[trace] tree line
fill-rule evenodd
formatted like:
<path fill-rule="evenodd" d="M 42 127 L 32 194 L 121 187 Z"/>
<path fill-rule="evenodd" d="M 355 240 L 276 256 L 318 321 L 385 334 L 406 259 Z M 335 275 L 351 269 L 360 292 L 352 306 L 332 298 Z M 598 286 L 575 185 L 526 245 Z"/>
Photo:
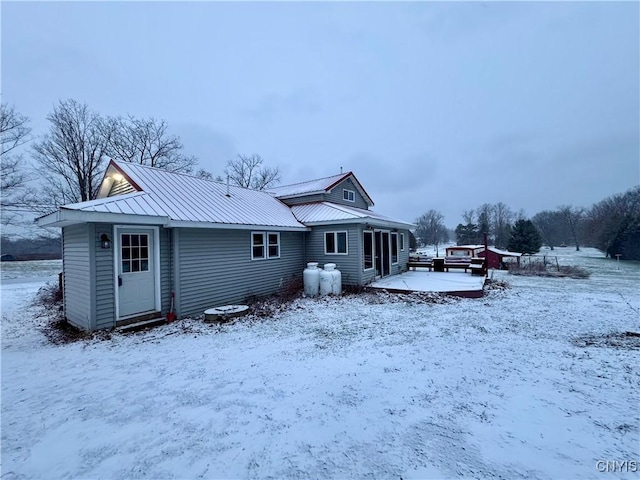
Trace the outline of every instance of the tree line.
<path fill-rule="evenodd" d="M 464 222 L 455 227 L 455 238 L 458 245 L 475 244 L 483 244 L 483 234 L 487 232 L 489 244 L 501 248 L 524 253 L 537 253 L 544 243 L 553 251 L 556 247 L 570 245 L 578 250 L 583 246 L 595 247 L 611 258 L 619 254 L 621 259 L 640 260 L 640 186 L 636 186 L 625 192 L 613 195 L 587 208 L 565 205 L 559 206 L 553 210 L 543 210 L 528 219 L 522 210 L 515 212 L 504 203 L 484 204 L 477 208 L 464 211 L 462 215 Z M 435 210 L 430 210 L 417 219 L 416 235 L 421 244 L 435 244 L 449 240 L 445 235 L 444 216 Z"/>
<path fill-rule="evenodd" d="M 15 224 L 21 210 L 43 214 L 53 211 L 60 205 L 90 200 L 96 197 L 104 172 L 110 159 L 146 165 L 177 173 L 190 174 L 209 180 L 224 181 L 225 176 L 233 185 L 256 189 L 264 189 L 281 181 L 279 169 L 266 166 L 259 154 L 246 155 L 239 154 L 227 162 L 223 175 L 215 175 L 201 168 L 197 169 L 198 159 L 184 153 L 180 137 L 171 133 L 168 123 L 162 119 L 137 117 L 132 115 L 106 116 L 94 111 L 87 105 L 72 99 L 59 101 L 47 117 L 49 129 L 33 139 L 30 119 L 7 104 L 0 104 L 1 190 L 2 224 Z M 29 158 L 25 158 L 25 153 L 18 154 L 18 147 L 31 143 L 27 151 Z"/>

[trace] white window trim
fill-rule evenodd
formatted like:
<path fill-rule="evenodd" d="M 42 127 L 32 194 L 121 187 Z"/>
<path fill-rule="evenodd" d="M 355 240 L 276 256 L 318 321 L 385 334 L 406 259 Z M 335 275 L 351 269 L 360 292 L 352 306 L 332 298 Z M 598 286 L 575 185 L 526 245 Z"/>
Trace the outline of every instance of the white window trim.
<path fill-rule="evenodd" d="M 250 242 L 251 260 L 260 261 L 258 260 L 276 259 L 280 258 L 281 252 L 280 232 L 272 232 L 252 231 L 250 237 Z M 259 257 L 255 257 L 253 251 L 254 247 L 259 245 L 254 245 L 253 242 L 254 235 L 261 235 L 262 237 L 263 256 Z M 268 243 L 269 235 L 277 235 L 278 256 L 269 256 L 269 245 Z"/>
<path fill-rule="evenodd" d="M 324 247 L 324 255 L 348 255 L 349 246 L 348 245 L 349 241 L 348 236 L 348 231 L 327 231 L 323 233 Z M 342 253 L 337 253 L 338 244 L 337 235 L 344 232 L 346 239 L 345 245 L 346 247 L 346 252 Z M 334 238 L 334 245 L 336 249 L 336 252 L 327 252 L 327 241 L 326 243 L 327 234 L 333 234 Z"/>
<path fill-rule="evenodd" d="M 389 245 L 390 249 L 391 257 L 391 265 L 398 265 L 400 256 L 399 253 L 399 242 L 398 233 L 396 232 L 391 232 L 390 235 Z M 393 244 L 392 237 L 395 236 L 396 238 L 396 250 L 394 253 L 393 248 Z M 394 263 L 393 258 L 395 252 L 396 260 Z"/>
<path fill-rule="evenodd" d="M 398 234 L 401 236 L 399 237 L 400 243 L 400 251 L 404 251 L 405 249 L 405 234 L 403 233 Z"/>
<path fill-rule="evenodd" d="M 278 232 L 265 232 L 266 234 L 266 258 L 271 259 L 280 258 L 281 247 L 280 238 L 280 233 Z M 270 245 L 268 241 L 269 239 L 269 235 L 276 235 L 277 239 L 278 255 L 276 256 L 271 256 L 269 253 L 269 247 Z"/>
<path fill-rule="evenodd" d="M 355 194 L 355 191 L 348 189 L 343 189 L 343 200 L 356 203 L 355 202 L 356 196 Z M 351 197 L 352 197 L 352 199 L 348 198 Z M 346 196 L 347 198 L 344 197 Z M 348 191 L 348 195 L 347 193 Z"/>
<path fill-rule="evenodd" d="M 112 246 L 113 250 L 114 282 L 115 317 L 116 321 L 120 320 L 119 294 L 118 275 L 118 266 L 120 255 L 120 245 L 119 238 L 120 230 L 127 229 L 133 230 L 138 228 L 141 229 L 152 230 L 154 239 L 153 243 L 154 253 L 153 257 L 154 265 L 155 311 L 161 311 L 161 292 L 160 269 L 160 244 L 159 227 L 155 226 L 139 225 L 113 225 L 113 234 Z"/>
<path fill-rule="evenodd" d="M 374 232 L 370 230 L 366 230 L 364 231 L 363 232 L 363 262 L 362 266 L 363 268 L 363 272 L 367 272 L 375 270 L 375 243 Z M 364 265 L 364 245 L 365 241 L 364 238 L 365 234 L 367 234 L 371 235 L 371 240 L 372 266 L 369 268 L 365 268 Z"/>

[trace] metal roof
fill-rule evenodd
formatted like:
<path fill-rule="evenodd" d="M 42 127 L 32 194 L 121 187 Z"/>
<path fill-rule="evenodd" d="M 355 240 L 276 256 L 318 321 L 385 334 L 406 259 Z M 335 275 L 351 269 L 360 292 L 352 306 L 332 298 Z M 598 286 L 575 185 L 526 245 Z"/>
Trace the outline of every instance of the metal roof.
<path fill-rule="evenodd" d="M 319 179 L 302 182 L 294 184 L 270 188 L 269 191 L 277 197 L 283 197 L 300 195 L 304 194 L 323 193 L 336 183 L 349 176 L 351 172 L 348 173 L 336 175 Z"/>
<path fill-rule="evenodd" d="M 313 225 L 339 223 L 368 223 L 376 225 L 392 226 L 398 228 L 410 228 L 415 226 L 413 224 L 400 220 L 395 219 L 382 215 L 370 210 L 356 208 L 337 204 L 329 202 L 319 202 L 292 206 L 291 209 L 298 220 L 307 225 Z"/>
<path fill-rule="evenodd" d="M 316 194 L 327 193 L 344 180 L 350 177 L 356 188 L 364 198 L 367 203 L 371 206 L 374 204 L 371 198 L 352 172 L 348 172 L 319 179 L 302 182 L 294 184 L 270 188 L 270 192 L 276 197 L 281 199 L 297 197 Z"/>
<path fill-rule="evenodd" d="M 106 175 L 116 171 L 123 174 L 130 183 L 142 191 L 63 206 L 60 210 L 64 217 L 65 210 L 88 213 L 165 217 L 167 226 L 176 226 L 187 223 L 191 226 L 204 226 L 212 224 L 276 227 L 295 229 L 307 229 L 294 216 L 291 209 L 268 193 L 224 184 L 213 181 L 187 175 L 174 173 L 133 163 L 112 161 Z"/>

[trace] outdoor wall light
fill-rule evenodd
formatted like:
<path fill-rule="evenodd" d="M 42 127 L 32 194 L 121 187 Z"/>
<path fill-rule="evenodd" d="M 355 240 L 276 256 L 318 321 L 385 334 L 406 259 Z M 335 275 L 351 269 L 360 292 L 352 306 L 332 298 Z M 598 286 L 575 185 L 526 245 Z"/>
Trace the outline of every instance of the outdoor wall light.
<path fill-rule="evenodd" d="M 123 180 L 123 175 L 119 173 L 114 173 L 112 177 L 115 182 L 119 182 Z"/>
<path fill-rule="evenodd" d="M 107 234 L 103 233 L 101 236 L 101 248 L 104 249 L 110 249 L 111 247 L 111 241 L 108 236 Z"/>

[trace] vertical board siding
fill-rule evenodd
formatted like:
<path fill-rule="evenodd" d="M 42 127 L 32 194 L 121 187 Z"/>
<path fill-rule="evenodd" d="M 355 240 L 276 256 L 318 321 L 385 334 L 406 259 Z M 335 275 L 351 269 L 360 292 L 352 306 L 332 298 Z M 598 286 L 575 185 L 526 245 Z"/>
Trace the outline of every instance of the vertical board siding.
<path fill-rule="evenodd" d="M 301 278 L 304 267 L 303 248 L 303 234 L 298 232 L 280 232 L 280 259 L 271 259 L 251 260 L 251 231 L 243 230 L 179 229 L 178 254 L 179 316 L 200 315 L 205 309 L 227 304 L 242 303 L 251 297 L 276 293 L 290 282 Z"/>
<path fill-rule="evenodd" d="M 113 225 L 109 224 L 96 224 L 95 228 L 94 241 L 90 244 L 94 250 L 95 266 L 95 328 L 98 329 L 110 328 L 115 326 L 115 305 L 114 282 L 114 250 Z M 106 233 L 112 241 L 112 248 L 108 249 L 102 249 L 100 237 L 102 233 Z"/>
<path fill-rule="evenodd" d="M 361 282 L 361 244 L 360 235 L 361 227 L 358 225 L 336 225 L 332 226 L 321 226 L 313 227 L 311 232 L 307 232 L 306 239 L 306 262 L 318 262 L 320 267 L 327 263 L 335 263 L 342 276 L 342 283 L 345 285 L 359 285 Z M 333 231 L 348 231 L 348 255 L 325 254 L 324 245 L 324 233 Z"/>
<path fill-rule="evenodd" d="M 67 226 L 62 229 L 63 239 L 64 300 L 64 310 L 65 316 L 70 323 L 84 330 L 91 330 L 91 283 L 89 247 L 90 249 L 89 228 L 87 224 Z"/>
<path fill-rule="evenodd" d="M 368 209 L 368 205 L 364 198 L 359 192 L 351 178 L 347 178 L 333 188 L 331 192 L 326 194 L 324 200 L 335 203 L 363 209 Z M 343 189 L 351 190 L 355 192 L 355 202 L 350 202 L 343 199 Z"/>

